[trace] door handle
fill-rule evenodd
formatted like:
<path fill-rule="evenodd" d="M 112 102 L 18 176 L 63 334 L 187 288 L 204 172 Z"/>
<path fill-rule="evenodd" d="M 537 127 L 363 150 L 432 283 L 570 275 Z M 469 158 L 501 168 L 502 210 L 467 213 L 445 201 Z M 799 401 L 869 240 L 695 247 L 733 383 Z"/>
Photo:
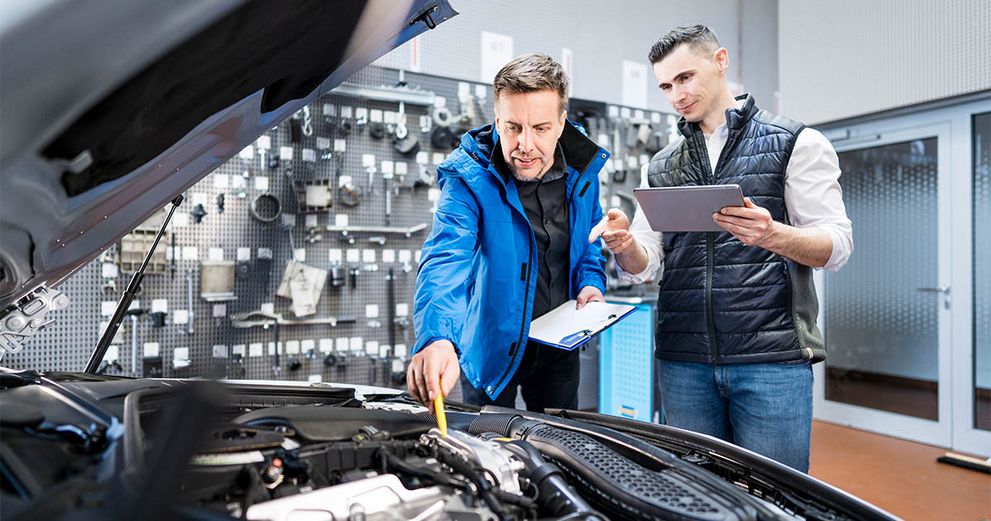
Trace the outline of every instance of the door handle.
<path fill-rule="evenodd" d="M 917 288 L 916 287 L 917 291 L 924 292 L 941 293 L 943 296 L 943 301 L 945 309 L 950 309 L 951 305 L 951 300 L 950 296 L 951 286 L 940 286 L 938 287 L 923 287 Z"/>

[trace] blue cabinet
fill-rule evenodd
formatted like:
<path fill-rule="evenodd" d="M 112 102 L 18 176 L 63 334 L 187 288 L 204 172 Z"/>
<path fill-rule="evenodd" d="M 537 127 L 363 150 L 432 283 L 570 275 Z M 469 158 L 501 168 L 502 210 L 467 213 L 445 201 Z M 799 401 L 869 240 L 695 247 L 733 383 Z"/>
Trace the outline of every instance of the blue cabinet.
<path fill-rule="evenodd" d="M 643 421 L 660 422 L 660 404 L 656 391 L 655 366 L 653 354 L 654 319 L 655 315 L 653 303 L 636 304 L 637 309 L 624 319 L 599 335 L 599 412 Z"/>

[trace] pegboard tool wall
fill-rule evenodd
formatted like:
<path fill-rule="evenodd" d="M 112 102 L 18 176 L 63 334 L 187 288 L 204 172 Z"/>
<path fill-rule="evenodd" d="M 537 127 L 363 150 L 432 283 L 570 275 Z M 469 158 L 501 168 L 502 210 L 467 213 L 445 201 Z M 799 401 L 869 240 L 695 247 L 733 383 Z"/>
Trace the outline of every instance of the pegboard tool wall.
<path fill-rule="evenodd" d="M 405 104 L 408 131 L 419 140 L 420 156 L 400 154 L 388 132 L 379 140 L 369 134 L 378 121 L 357 124 L 361 112 L 376 120 L 392 121 L 399 107 L 397 102 L 374 101 L 331 93 L 310 104 L 308 122 L 301 113 L 281 124 L 191 188 L 158 249 L 165 249 L 171 270 L 146 276 L 135 307 L 145 312 L 125 320 L 106 359 L 118 361 L 104 369 L 109 374 L 329 381 L 403 387 L 397 376 L 404 372 L 407 346 L 413 345 L 412 298 L 420 246 L 430 231 L 436 188 L 412 183 L 420 174 L 419 160 L 430 176 L 452 148 L 433 146 L 428 132 L 421 132 L 421 116 L 432 121 L 433 107 Z M 6 367 L 54 370 L 81 370 L 132 273 L 116 271 L 120 245 L 111 248 L 60 287 L 72 304 L 22 352 L 6 356 Z M 667 138 L 674 120 L 670 116 L 602 104 L 601 116 L 586 121 L 592 136 L 615 155 L 602 177 L 603 207 L 624 206 L 632 216 L 632 189 L 639 181 L 639 166 L 648 156 L 641 143 L 633 144 L 630 121 L 640 117 Z M 291 300 L 274 295 L 288 263 L 292 259 L 321 270 L 343 267 L 345 285 L 334 287 L 329 275 L 313 315 L 303 318 L 355 319 L 352 323 L 233 328 L 230 315 L 264 309 L 295 321 Z M 457 119 L 472 105 L 475 119 L 450 126 L 455 138 L 465 129 L 493 121 L 491 86 L 407 72 L 403 78 L 410 87 L 436 94 Z M 201 262 L 218 260 L 238 261 L 233 301 L 209 302 L 200 297 Z M 349 179 L 361 197 L 350 207 L 337 189 L 331 192 L 332 207 L 308 213 L 299 211 L 305 196 L 295 185 L 340 185 Z M 346 82 L 365 87 L 396 86 L 401 71 L 368 66 Z M 270 223 L 250 217 L 251 201 L 264 192 L 280 198 L 283 214 Z M 327 226 L 407 228 L 426 223 L 426 229 L 411 234 L 328 231 Z M 399 323 L 392 343 L 389 332 L 388 276 L 394 274 L 395 315 Z M 390 218 L 386 223 L 386 178 L 391 167 L 394 186 Z M 192 327 L 188 322 L 188 288 L 192 284 Z M 150 312 L 164 312 L 165 321 L 157 327 Z M 370 191 L 367 165 L 374 165 Z M 132 356 L 132 333 L 137 344 L 137 357 Z M 201 209 L 206 212 L 198 224 L 194 215 Z"/>

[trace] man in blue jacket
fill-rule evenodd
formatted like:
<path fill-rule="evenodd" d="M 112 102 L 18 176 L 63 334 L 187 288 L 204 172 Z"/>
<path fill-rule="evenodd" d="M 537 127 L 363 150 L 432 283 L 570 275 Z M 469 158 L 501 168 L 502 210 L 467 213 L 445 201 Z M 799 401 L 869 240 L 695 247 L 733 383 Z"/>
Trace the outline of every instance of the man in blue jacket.
<path fill-rule="evenodd" d="M 569 81 L 562 67 L 546 55 L 532 54 L 517 57 L 502 68 L 493 81 L 496 122 L 467 132 L 449 159 L 437 167 L 442 192 L 430 235 L 423 246 L 414 299 L 414 322 L 417 339 L 406 375 L 410 394 L 430 408 L 437 393 L 447 396 L 463 371 L 462 388 L 463 400 L 470 404 L 514 407 L 518 385 L 529 410 L 578 407 L 579 353 L 528 342 L 530 321 L 573 298 L 579 308 L 591 301 L 602 301 L 605 279 L 601 246 L 586 240 L 592 228 L 601 218 L 598 173 L 610 156 L 565 118 Z"/>

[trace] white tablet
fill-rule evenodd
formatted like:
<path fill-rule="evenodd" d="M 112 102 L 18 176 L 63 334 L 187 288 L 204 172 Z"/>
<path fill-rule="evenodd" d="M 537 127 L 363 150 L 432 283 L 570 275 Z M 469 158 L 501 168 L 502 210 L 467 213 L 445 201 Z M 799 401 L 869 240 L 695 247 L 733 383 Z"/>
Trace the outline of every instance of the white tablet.
<path fill-rule="evenodd" d="M 640 188 L 634 189 L 634 195 L 653 230 L 661 232 L 689 232 L 724 231 L 713 221 L 712 214 L 728 206 L 744 206 L 742 189 L 734 183 L 724 185 L 710 185 Z"/>

